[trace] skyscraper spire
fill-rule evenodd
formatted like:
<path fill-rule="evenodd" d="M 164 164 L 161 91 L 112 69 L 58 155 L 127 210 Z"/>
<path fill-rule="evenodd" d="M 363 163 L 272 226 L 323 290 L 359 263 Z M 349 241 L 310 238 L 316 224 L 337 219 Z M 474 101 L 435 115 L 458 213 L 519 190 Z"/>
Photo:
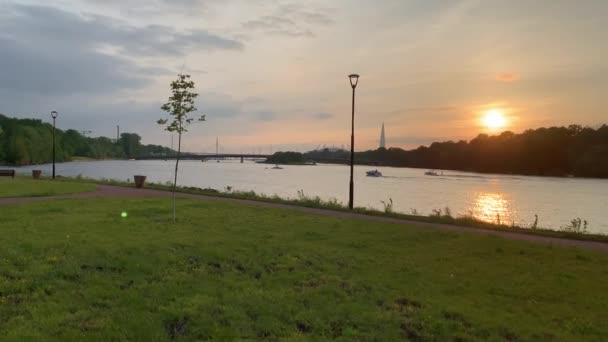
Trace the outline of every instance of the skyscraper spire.
<path fill-rule="evenodd" d="M 385 133 L 384 123 L 382 123 L 382 127 L 381 131 L 379 147 L 382 148 L 386 148 Z"/>

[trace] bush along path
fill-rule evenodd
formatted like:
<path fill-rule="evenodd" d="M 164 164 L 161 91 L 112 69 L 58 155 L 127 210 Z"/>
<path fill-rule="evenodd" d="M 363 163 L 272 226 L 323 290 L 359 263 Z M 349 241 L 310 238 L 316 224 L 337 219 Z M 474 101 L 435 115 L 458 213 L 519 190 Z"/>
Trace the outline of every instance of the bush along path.
<path fill-rule="evenodd" d="M 527 241 L 541 244 L 581 248 L 608 252 L 608 243 L 604 242 L 579 240 L 496 230 L 467 227 L 449 224 L 416 221 L 390 217 L 374 216 L 350 212 L 306 207 L 288 204 L 266 202 L 251 200 L 182 193 L 178 193 L 176 197 L 183 198 L 217 201 L 225 201 L 257 206 L 275 208 L 282 208 L 311 214 L 344 218 L 369 220 L 373 221 L 412 225 L 428 228 L 491 235 L 511 239 Z M 41 197 L 26 197 L 0 198 L 0 205 L 8 205 L 60 199 L 81 198 L 126 197 L 142 197 L 147 198 L 172 197 L 171 192 L 151 189 L 138 189 L 120 186 L 98 185 L 96 191 L 64 195 Z"/>

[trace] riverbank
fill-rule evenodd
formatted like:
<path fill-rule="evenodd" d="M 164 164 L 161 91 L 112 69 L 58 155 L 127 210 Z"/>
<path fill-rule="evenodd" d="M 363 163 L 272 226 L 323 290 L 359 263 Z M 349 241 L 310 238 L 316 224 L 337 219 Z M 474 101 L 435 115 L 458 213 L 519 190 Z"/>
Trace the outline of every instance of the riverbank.
<path fill-rule="evenodd" d="M 383 203 L 389 203 L 393 200 L 392 211 L 423 216 L 428 216 L 439 210 L 445 215 L 445 208 L 449 207 L 451 216 L 469 215 L 485 221 L 528 228 L 532 226 L 538 215 L 537 227 L 558 230 L 565 226 L 570 226 L 573 219 L 580 218 L 588 221 L 588 232 L 608 235 L 608 222 L 605 216 L 606 209 L 605 194 L 608 190 L 608 185 L 605 181 L 530 177 L 502 176 L 445 172 L 443 176 L 435 177 L 425 176 L 421 170 L 412 169 L 380 168 L 385 177 L 366 177 L 365 173 L 370 168 L 355 166 L 354 174 L 355 190 L 355 206 L 385 211 Z M 180 163 L 179 184 L 191 187 L 253 191 L 257 194 L 276 195 L 282 198 L 298 199 L 298 190 L 304 190 L 307 196 L 317 196 L 329 202 L 333 197 L 345 204 L 348 200 L 349 169 L 343 166 L 322 164 L 312 167 L 284 166 L 276 171 L 273 166 L 259 164 L 249 161 L 229 160 L 218 163 L 202 163 L 198 161 L 184 161 Z M 83 176 L 98 179 L 132 180 L 134 175 L 146 175 L 149 181 L 164 183 L 172 180 L 175 164 L 171 161 L 96 161 L 92 162 L 74 162 L 57 165 L 57 174 L 72 177 Z M 30 176 L 33 169 L 41 169 L 43 175 L 50 176 L 53 166 L 48 164 L 43 166 L 16 168 L 18 173 Z"/>
<path fill-rule="evenodd" d="M 607 315 L 605 291 L 608 260 L 606 253 L 541 245 L 483 235 L 435 230 L 407 225 L 339 217 L 330 217 L 279 208 L 269 208 L 231 201 L 177 199 L 178 223 L 171 223 L 171 207 L 166 198 L 113 198 L 69 199 L 1 206 L 2 228 L 0 255 L 6 262 L 0 276 L 3 286 L 0 301 L 0 337 L 11 339 L 107 340 L 126 339 L 161 340 L 243 339 L 444 340 L 603 340 L 608 334 L 603 318 Z"/>
<path fill-rule="evenodd" d="M 608 235 L 586 233 L 582 222 L 577 226 L 565 227 L 570 231 L 545 229 L 540 226 L 523 227 L 515 225 L 500 224 L 482 221 L 469 215 L 454 217 L 448 208 L 439 209 L 432 214 L 427 216 L 395 212 L 392 207 L 392 203 L 389 201 L 385 203 L 385 211 L 376 210 L 371 208 L 356 207 L 352 212 L 372 216 L 387 217 L 421 222 L 445 224 L 504 232 L 509 232 L 540 236 L 589 241 L 608 242 Z M 334 210 L 344 212 L 351 212 L 345 205 L 335 200 L 325 200 L 317 196 L 308 196 L 302 191 L 298 191 L 298 198 L 292 199 L 287 199 L 276 196 L 270 196 L 250 191 L 237 191 L 229 188 L 225 189 L 203 189 L 195 187 L 184 187 L 178 186 L 177 191 L 183 193 L 229 198 L 243 199 L 273 203 L 291 204 L 306 207 Z M 67 177 L 58 177 L 59 181 L 78 182 L 113 185 L 125 187 L 133 187 L 132 183 L 113 180 L 97 180 L 80 177 L 71 178 Z M 172 186 L 168 184 L 147 183 L 145 187 L 165 191 L 172 191 Z"/>

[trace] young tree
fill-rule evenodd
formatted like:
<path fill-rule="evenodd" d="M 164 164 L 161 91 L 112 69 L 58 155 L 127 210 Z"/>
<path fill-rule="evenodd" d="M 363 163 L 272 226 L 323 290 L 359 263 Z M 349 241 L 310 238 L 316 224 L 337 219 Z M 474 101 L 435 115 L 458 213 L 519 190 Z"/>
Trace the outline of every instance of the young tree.
<path fill-rule="evenodd" d="M 176 217 L 176 203 L 175 196 L 177 181 L 179 160 L 181 149 L 181 141 L 182 133 L 187 132 L 187 127 L 195 120 L 189 117 L 191 113 L 198 111 L 194 104 L 194 101 L 198 94 L 193 92 L 195 87 L 194 82 L 190 80 L 190 75 L 180 73 L 175 81 L 171 82 L 170 87 L 172 94 L 169 98 L 167 103 L 162 105 L 161 109 L 169 114 L 169 119 L 159 119 L 157 124 L 166 125 L 165 130 L 178 134 L 178 148 L 176 158 L 174 180 L 172 201 L 173 199 L 173 220 L 175 223 Z M 205 115 L 198 117 L 198 121 L 205 121 Z"/>

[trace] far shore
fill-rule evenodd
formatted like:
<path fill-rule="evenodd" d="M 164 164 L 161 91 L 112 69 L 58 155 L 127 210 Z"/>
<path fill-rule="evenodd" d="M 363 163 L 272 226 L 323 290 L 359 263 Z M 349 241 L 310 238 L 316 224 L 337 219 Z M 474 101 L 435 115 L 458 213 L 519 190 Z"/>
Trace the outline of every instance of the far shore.
<path fill-rule="evenodd" d="M 431 168 L 407 166 L 386 165 L 377 163 L 354 162 L 356 166 L 368 166 L 376 168 L 388 167 L 389 168 L 404 168 L 426 170 L 474 173 L 482 175 L 516 176 L 529 177 L 559 178 L 560 179 L 608 179 L 608 178 L 590 177 L 586 177 L 571 175 L 545 174 L 547 175 L 531 174 L 507 173 L 485 172 L 470 170 L 451 169 Z M 72 157 L 71 160 L 56 162 L 56 164 L 75 162 L 115 161 L 141 161 L 145 160 L 150 161 L 154 160 L 161 161 L 175 161 L 175 157 L 150 159 L 148 158 L 136 158 L 132 159 L 126 158 L 119 158 L 97 159 L 85 157 Z M 334 165 L 341 165 L 348 166 L 349 162 L 339 161 L 314 161 L 299 163 L 280 163 L 264 161 L 258 161 L 255 163 L 273 165 L 296 166 Z M 9 168 L 13 167 L 17 168 L 51 164 L 51 162 L 26 164 L 20 165 L 4 164 L 0 161 L 0 168 Z M 187 155 L 180 158 L 180 161 L 187 161 L 192 160 L 196 161 L 200 159 L 189 158 Z"/>

